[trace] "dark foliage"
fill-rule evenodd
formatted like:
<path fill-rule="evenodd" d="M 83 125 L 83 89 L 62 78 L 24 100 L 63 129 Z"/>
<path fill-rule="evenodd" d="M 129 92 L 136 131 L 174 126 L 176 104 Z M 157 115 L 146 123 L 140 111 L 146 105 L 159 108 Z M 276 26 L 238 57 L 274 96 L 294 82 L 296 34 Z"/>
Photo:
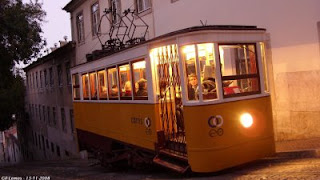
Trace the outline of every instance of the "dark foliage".
<path fill-rule="evenodd" d="M 17 118 L 21 117 L 24 112 L 24 92 L 25 92 L 23 80 L 20 76 L 14 76 L 12 73 L 12 69 L 16 62 L 28 63 L 31 59 L 36 57 L 45 44 L 45 42 L 41 35 L 42 31 L 41 26 L 45 13 L 41 8 L 41 4 L 36 1 L 25 4 L 20 0 L 0 0 L 0 130 L 8 128 L 13 122 L 11 118 L 12 114 L 16 114 Z"/>

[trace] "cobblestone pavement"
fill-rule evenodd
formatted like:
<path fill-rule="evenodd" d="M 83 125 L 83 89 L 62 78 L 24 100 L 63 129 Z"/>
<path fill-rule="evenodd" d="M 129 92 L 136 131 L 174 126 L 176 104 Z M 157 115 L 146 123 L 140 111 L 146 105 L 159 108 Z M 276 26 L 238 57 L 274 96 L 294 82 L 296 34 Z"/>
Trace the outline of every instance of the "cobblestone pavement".
<path fill-rule="evenodd" d="M 77 160 L 57 161 L 35 162 L 24 163 L 16 166 L 6 167 L 0 167 L 0 174 L 1 180 L 8 179 L 14 177 L 21 177 L 24 179 L 30 178 L 35 180 L 46 179 L 68 179 L 131 179 L 129 180 L 144 179 L 148 180 L 155 179 L 224 179 L 246 179 L 258 180 L 273 179 L 284 179 L 289 180 L 304 179 L 309 180 L 316 179 L 320 179 L 320 158 L 315 157 L 313 153 L 307 152 L 298 154 L 290 153 L 278 153 L 276 157 L 267 158 L 243 165 L 216 173 L 204 174 L 195 174 L 181 175 L 169 172 L 165 169 L 158 167 L 150 167 L 138 170 L 130 168 L 114 169 L 100 167 L 99 165 L 93 165 L 94 160 Z"/>

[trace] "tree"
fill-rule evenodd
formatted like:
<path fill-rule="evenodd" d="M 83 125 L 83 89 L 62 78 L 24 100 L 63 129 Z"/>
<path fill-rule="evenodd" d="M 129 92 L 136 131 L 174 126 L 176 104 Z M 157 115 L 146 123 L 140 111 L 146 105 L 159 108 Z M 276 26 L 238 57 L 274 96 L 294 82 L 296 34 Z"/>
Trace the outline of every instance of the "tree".
<path fill-rule="evenodd" d="M 33 58 L 35 58 L 46 43 L 41 35 L 42 31 L 41 26 L 45 13 L 41 8 L 41 4 L 36 1 L 23 4 L 22 0 L 0 0 L 0 130 L 3 130 L 11 126 L 13 122 L 12 118 L 12 114 L 20 115 L 24 114 L 24 87 L 23 80 L 21 77 L 13 75 L 12 70 L 15 64 L 20 62 L 27 63 Z"/>

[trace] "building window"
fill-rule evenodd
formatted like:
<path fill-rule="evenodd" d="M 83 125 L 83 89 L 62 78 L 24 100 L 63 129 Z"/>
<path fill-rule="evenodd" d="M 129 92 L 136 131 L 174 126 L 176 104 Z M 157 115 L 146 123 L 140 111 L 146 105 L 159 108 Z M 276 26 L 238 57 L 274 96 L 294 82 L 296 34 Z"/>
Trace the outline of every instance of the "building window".
<path fill-rule="evenodd" d="M 42 71 L 39 72 L 40 76 L 40 88 L 44 87 L 43 86 L 43 82 Z"/>
<path fill-rule="evenodd" d="M 48 85 L 48 81 L 47 77 L 48 79 L 47 70 L 45 68 L 44 73 L 44 78 L 46 88 Z"/>
<path fill-rule="evenodd" d="M 56 108 L 54 107 L 52 107 L 52 113 L 53 117 L 52 118 L 53 124 L 55 127 L 57 123 L 56 120 Z"/>
<path fill-rule="evenodd" d="M 50 66 L 49 71 L 50 85 L 51 86 L 55 85 L 54 84 L 54 79 L 53 72 L 53 68 L 51 67 Z"/>
<path fill-rule="evenodd" d="M 83 95 L 83 99 L 85 100 L 89 100 L 89 75 L 87 74 L 83 74 L 82 77 L 82 83 Z"/>
<path fill-rule="evenodd" d="M 95 72 L 91 72 L 89 76 L 90 76 L 90 90 L 91 100 L 96 100 L 97 98 L 97 73 Z"/>
<path fill-rule="evenodd" d="M 41 145 L 42 147 L 41 142 L 41 137 L 42 136 L 38 135 L 39 148 L 40 150 L 42 148 Z"/>
<path fill-rule="evenodd" d="M 72 75 L 72 79 L 73 83 L 72 81 L 73 91 L 73 99 L 75 100 L 79 100 L 80 98 L 80 89 L 79 80 L 79 76 L 78 74 L 74 74 Z"/>
<path fill-rule="evenodd" d="M 221 67 L 221 71 L 224 97 L 231 97 L 248 95 L 260 93 L 260 84 L 257 64 L 256 55 L 256 49 L 254 44 L 234 44 L 230 45 L 219 45 L 220 61 Z"/>
<path fill-rule="evenodd" d="M 46 117 L 45 106 L 44 105 L 42 106 L 43 112 L 43 121 L 46 122 Z"/>
<path fill-rule="evenodd" d="M 119 95 L 117 94 L 119 94 L 118 85 L 118 79 L 117 68 L 115 67 L 113 68 L 109 68 L 108 71 L 108 83 L 109 95 L 109 99 L 118 99 Z"/>
<path fill-rule="evenodd" d="M 50 111 L 50 107 L 48 105 L 47 107 L 47 111 L 48 121 L 51 126 L 51 124 Z"/>
<path fill-rule="evenodd" d="M 97 36 L 99 32 L 99 24 L 100 20 L 99 7 L 99 3 L 98 2 L 94 3 L 91 7 L 92 24 L 92 36 Z"/>
<path fill-rule="evenodd" d="M 120 22 L 121 16 L 121 5 L 120 0 L 112 0 L 110 1 L 111 7 L 111 19 L 113 24 L 115 24 L 119 22 Z"/>
<path fill-rule="evenodd" d="M 74 113 L 73 109 L 70 109 L 70 122 L 71 132 L 73 133 L 75 131 L 74 126 Z"/>
<path fill-rule="evenodd" d="M 36 132 L 34 133 L 35 145 L 38 146 L 38 141 Z"/>
<path fill-rule="evenodd" d="M 66 73 L 67 85 L 71 85 L 71 81 L 70 68 L 70 62 L 67 62 L 65 65 Z"/>
<path fill-rule="evenodd" d="M 83 14 L 81 11 L 76 17 L 76 23 L 77 31 L 78 39 L 78 43 L 84 42 L 85 38 L 84 29 L 84 19 Z"/>
<path fill-rule="evenodd" d="M 49 148 L 49 143 L 47 138 L 46 140 L 46 146 L 48 150 Z"/>
<path fill-rule="evenodd" d="M 54 145 L 52 141 L 51 144 L 51 151 L 54 152 Z"/>
<path fill-rule="evenodd" d="M 35 103 L 35 117 L 38 117 L 38 107 Z"/>
<path fill-rule="evenodd" d="M 148 95 L 147 87 L 146 72 L 146 63 L 143 59 L 143 61 L 140 61 L 132 63 L 133 73 L 133 80 L 135 85 L 134 92 L 134 99 L 147 99 Z"/>
<path fill-rule="evenodd" d="M 60 157 L 60 148 L 57 144 L 56 146 L 56 151 L 58 156 Z"/>
<path fill-rule="evenodd" d="M 42 114 L 41 111 L 42 113 L 41 109 L 41 105 L 38 105 L 39 115 L 39 120 L 42 121 Z"/>
<path fill-rule="evenodd" d="M 38 72 L 36 72 L 36 88 L 38 88 Z"/>
<path fill-rule="evenodd" d="M 58 80 L 58 85 L 61 86 L 63 85 L 62 76 L 62 69 L 61 65 L 59 65 L 57 66 Z"/>
<path fill-rule="evenodd" d="M 142 12 L 151 8 L 151 0 L 136 0 L 136 4 L 137 8 L 136 8 L 138 13 Z"/>
<path fill-rule="evenodd" d="M 61 115 L 62 129 L 63 131 L 67 131 L 66 126 L 66 122 L 65 109 L 63 108 L 61 108 Z"/>
<path fill-rule="evenodd" d="M 106 74 L 106 70 L 100 70 L 102 71 L 98 71 L 98 85 L 99 95 L 99 99 L 107 99 L 107 89 Z"/>

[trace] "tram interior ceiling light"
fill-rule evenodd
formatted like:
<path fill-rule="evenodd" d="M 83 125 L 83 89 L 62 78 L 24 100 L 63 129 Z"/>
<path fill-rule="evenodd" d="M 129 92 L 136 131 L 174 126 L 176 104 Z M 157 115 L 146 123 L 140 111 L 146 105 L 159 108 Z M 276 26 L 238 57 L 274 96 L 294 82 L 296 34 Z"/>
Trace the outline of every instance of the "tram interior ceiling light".
<path fill-rule="evenodd" d="M 242 125 L 246 128 L 247 128 L 251 127 L 253 123 L 253 119 L 251 115 L 252 114 L 246 113 L 242 114 L 240 117 L 240 121 Z"/>

